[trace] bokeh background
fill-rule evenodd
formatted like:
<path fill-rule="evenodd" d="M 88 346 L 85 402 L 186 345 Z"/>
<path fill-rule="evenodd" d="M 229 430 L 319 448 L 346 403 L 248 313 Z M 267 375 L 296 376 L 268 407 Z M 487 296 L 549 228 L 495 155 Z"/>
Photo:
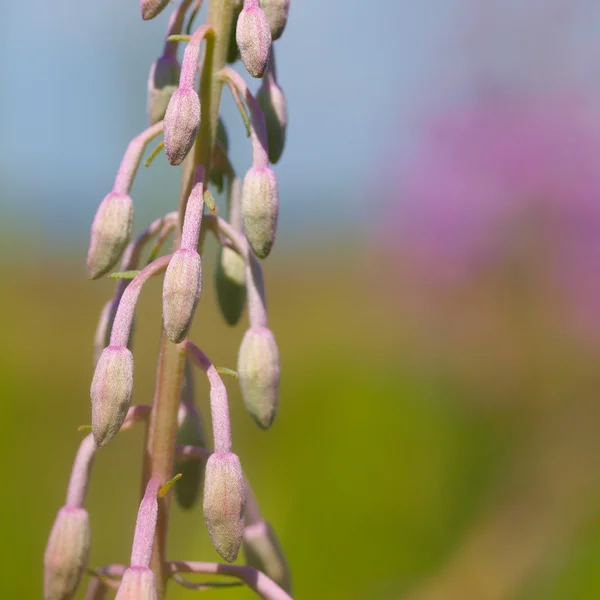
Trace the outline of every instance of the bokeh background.
<path fill-rule="evenodd" d="M 440 0 L 420 3 L 401 0 L 293 0 L 287 32 L 277 44 L 279 79 L 288 99 L 290 118 L 286 152 L 276 168 L 281 193 L 281 221 L 276 249 L 265 265 L 271 320 L 282 355 L 281 407 L 274 428 L 267 433 L 257 430 L 242 409 L 236 382 L 230 379 L 234 442 L 267 518 L 275 525 L 291 564 L 297 598 L 448 600 L 590 600 L 600 597 L 600 99 L 600 5 L 592 0 Z M 143 24 L 134 0 L 2 2 L 0 25 L 0 207 L 2 345 L 0 351 L 1 559 L 0 598 L 41 598 L 42 557 L 48 533 L 64 495 L 82 424 L 88 423 L 93 334 L 99 312 L 115 284 L 86 281 L 84 267 L 88 230 L 98 203 L 108 190 L 128 140 L 144 128 L 147 69 L 159 53 L 168 14 Z M 142 429 L 126 432 L 99 454 L 89 495 L 93 540 L 91 566 L 127 561 L 139 495 Z M 212 279 L 215 247 L 207 247 L 205 285 L 193 336 L 217 364 L 233 367 L 245 324 L 228 329 L 216 309 Z M 136 332 L 136 403 L 151 399 L 160 325 L 160 283 L 155 281 L 142 294 Z M 148 171 L 142 168 L 133 190 L 137 230 L 175 205 L 180 172 L 160 157 Z M 199 508 L 173 512 L 169 553 L 175 559 L 214 560 Z M 249 150 L 238 115 L 226 95 L 223 110 L 239 172 L 248 166 Z M 251 598 L 249 590 L 205 591 L 207 597 Z M 198 401 L 206 413 L 208 389 L 198 378 Z M 194 593 L 173 587 L 171 598 L 192 598 Z"/>

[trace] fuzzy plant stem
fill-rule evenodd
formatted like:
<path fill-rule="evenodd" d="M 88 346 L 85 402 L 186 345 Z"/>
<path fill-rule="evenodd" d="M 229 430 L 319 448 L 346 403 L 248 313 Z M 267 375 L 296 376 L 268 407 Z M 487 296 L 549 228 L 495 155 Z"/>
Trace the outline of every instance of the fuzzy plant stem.
<path fill-rule="evenodd" d="M 254 591 L 265 600 L 292 600 L 291 596 L 267 576 L 253 567 L 247 566 L 217 563 L 181 561 L 170 563 L 170 570 L 174 573 L 188 573 L 217 574 L 231 576 L 242 580 L 248 587 Z"/>
<path fill-rule="evenodd" d="M 186 203 L 192 188 L 194 171 L 197 165 L 203 165 L 208 177 L 214 146 L 222 87 L 217 75 L 225 65 L 234 14 L 234 0 L 210 0 L 208 8 L 208 23 L 214 29 L 214 37 L 207 39 L 201 82 L 200 97 L 203 115 L 192 158 L 184 163 L 180 200 L 180 216 L 185 214 Z M 178 411 L 185 359 L 185 355 L 176 344 L 171 343 L 163 330 L 161 341 L 153 408 L 147 433 L 142 486 L 144 491 L 151 477 L 157 477 L 161 482 L 171 479 L 174 460 Z M 166 557 L 167 530 L 170 494 L 158 500 L 158 517 L 150 566 L 156 577 L 156 600 L 164 600 L 169 573 Z M 180 239 L 178 234 L 175 244 L 175 249 L 179 247 Z"/>

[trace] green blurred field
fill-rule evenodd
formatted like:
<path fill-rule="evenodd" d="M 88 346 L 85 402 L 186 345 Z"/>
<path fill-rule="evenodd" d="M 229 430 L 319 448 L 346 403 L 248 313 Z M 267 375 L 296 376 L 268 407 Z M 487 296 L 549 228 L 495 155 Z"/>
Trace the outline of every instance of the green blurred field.
<path fill-rule="evenodd" d="M 277 337 L 282 358 L 281 408 L 272 431 L 260 432 L 244 412 L 235 380 L 227 380 L 232 408 L 234 446 L 255 489 L 264 514 L 275 526 L 291 562 L 297 599 L 400 599 L 406 590 L 432 574 L 451 556 L 480 506 L 511 442 L 500 425 L 451 401 L 458 391 L 434 374 L 412 369 L 411 348 L 401 340 L 403 316 L 394 310 L 394 303 L 368 284 L 370 268 L 353 253 L 323 252 L 278 258 L 265 266 L 272 327 Z M 80 262 L 69 264 L 48 259 L 24 265 L 4 264 L 4 281 L 0 304 L 4 318 L 0 370 L 3 417 L 0 421 L 3 492 L 0 502 L 3 570 L 0 579 L 0 598 L 30 599 L 41 598 L 42 554 L 55 513 L 63 503 L 72 459 L 81 436 L 76 427 L 90 421 L 88 389 L 92 374 L 91 343 L 98 312 L 111 293 L 112 282 L 87 282 Z M 127 561 L 139 496 L 142 428 L 124 434 L 98 455 L 89 497 L 93 542 L 91 566 Z M 600 597 L 600 512 L 596 508 L 563 548 L 552 554 L 552 561 L 528 580 L 517 600 L 590 600 Z M 135 403 L 150 401 L 160 326 L 160 283 L 154 280 L 144 291 L 138 313 L 134 351 L 136 362 Z M 208 267 L 193 337 L 217 364 L 235 368 L 237 348 L 245 325 L 229 330 L 220 318 L 214 300 L 211 271 Z M 213 560 L 199 505 L 193 512 L 173 511 L 169 552 L 173 559 Z M 252 598 L 251 592 L 243 589 L 205 592 L 207 598 Z M 198 377 L 199 404 L 207 415 L 206 384 Z M 170 599 L 193 598 L 195 593 L 172 586 Z"/>

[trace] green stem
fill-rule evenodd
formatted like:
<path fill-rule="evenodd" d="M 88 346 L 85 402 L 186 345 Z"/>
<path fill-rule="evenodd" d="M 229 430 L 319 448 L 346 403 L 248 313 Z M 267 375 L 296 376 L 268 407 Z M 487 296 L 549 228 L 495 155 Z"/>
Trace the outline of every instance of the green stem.
<path fill-rule="evenodd" d="M 232 30 L 235 0 L 210 0 L 207 23 L 212 26 L 214 33 L 207 41 L 201 80 L 200 97 L 203 115 L 194 150 L 185 162 L 183 170 L 179 211 L 182 218 L 185 213 L 186 204 L 193 185 L 193 174 L 196 166 L 201 164 L 205 166 L 206 182 L 209 178 L 211 161 L 215 142 L 222 86 L 216 75 L 225 65 L 230 35 Z M 175 441 L 177 429 L 177 418 L 185 359 L 185 353 L 181 351 L 179 346 L 170 342 L 163 331 L 161 339 L 154 402 L 147 433 L 143 475 L 143 491 L 151 477 L 157 477 L 163 483 L 171 479 L 175 452 Z M 157 600 L 164 600 L 166 587 L 169 576 L 166 554 L 167 533 L 170 495 L 159 499 L 158 518 L 150 567 L 156 576 Z M 175 249 L 180 245 L 180 230 L 175 243 Z"/>

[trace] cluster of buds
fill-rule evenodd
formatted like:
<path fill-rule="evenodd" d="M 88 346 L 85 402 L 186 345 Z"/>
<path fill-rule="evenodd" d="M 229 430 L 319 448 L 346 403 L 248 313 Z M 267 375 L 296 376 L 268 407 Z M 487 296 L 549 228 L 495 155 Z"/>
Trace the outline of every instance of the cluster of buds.
<path fill-rule="evenodd" d="M 88 276 L 93 280 L 114 271 L 110 276 L 117 280 L 114 296 L 102 309 L 94 341 L 94 373 L 90 389 L 92 421 L 91 431 L 82 442 L 73 467 L 65 505 L 58 513 L 45 553 L 45 600 L 68 600 L 73 598 L 85 573 L 91 574 L 86 599 L 100 600 L 110 588 L 117 590 L 117 600 L 164 600 L 168 581 L 198 590 L 244 584 L 267 600 L 289 600 L 291 591 L 289 567 L 272 527 L 264 520 L 244 474 L 239 457 L 233 452 L 227 389 L 220 375 L 233 375 L 239 382 L 244 403 L 253 420 L 264 430 L 272 426 L 278 407 L 280 370 L 278 346 L 269 325 L 261 261 L 269 255 L 275 242 L 279 205 L 277 181 L 270 164 L 278 162 L 284 147 L 287 119 L 286 101 L 276 79 L 273 41 L 280 38 L 287 22 L 290 0 L 209 1 L 207 22 L 189 34 L 203 0 L 182 0 L 171 16 L 162 54 L 149 69 L 147 108 L 149 127 L 131 141 L 123 157 L 112 191 L 102 201 L 93 220 L 87 263 Z M 93 463 L 98 451 L 135 423 L 147 424 L 143 485 L 145 490 L 138 512 L 129 566 L 113 564 L 91 570 L 88 565 L 91 538 L 89 517 L 84 505 Z M 219 243 L 215 287 L 221 312 L 228 325 L 237 325 L 247 305 L 249 325 L 239 348 L 237 371 L 217 367 L 188 336 L 202 291 L 202 253 L 205 237 L 210 231 Z M 136 306 L 143 286 L 150 278 L 163 275 L 162 309 L 164 329 L 157 368 L 156 389 L 152 406 L 132 405 L 134 386 L 134 356 L 131 349 Z M 163 149 L 170 165 L 183 165 L 179 209 L 156 220 L 132 241 L 133 203 L 130 192 L 148 144 L 162 134 L 163 138 L 146 162 L 147 167 Z M 204 521 L 214 547 L 226 563 L 167 560 L 165 538 L 172 485 L 179 505 L 190 510 L 202 496 Z M 223 87 L 230 89 L 251 139 L 252 165 L 242 180 L 228 159 L 228 134 L 218 112 Z M 212 450 L 194 394 L 194 371 L 197 367 L 209 379 Z M 240 58 L 251 77 L 263 78 L 256 98 L 240 75 L 225 63 Z M 169 0 L 141 0 L 142 19 L 152 19 L 166 7 Z M 186 572 L 226 576 L 230 581 L 194 583 L 185 579 Z M 226 218 L 219 215 L 209 186 L 227 194 Z M 162 253 L 170 234 L 174 234 L 173 252 Z M 246 565 L 232 565 L 243 546 Z M 188 42 L 180 65 L 177 55 L 179 43 Z"/>

